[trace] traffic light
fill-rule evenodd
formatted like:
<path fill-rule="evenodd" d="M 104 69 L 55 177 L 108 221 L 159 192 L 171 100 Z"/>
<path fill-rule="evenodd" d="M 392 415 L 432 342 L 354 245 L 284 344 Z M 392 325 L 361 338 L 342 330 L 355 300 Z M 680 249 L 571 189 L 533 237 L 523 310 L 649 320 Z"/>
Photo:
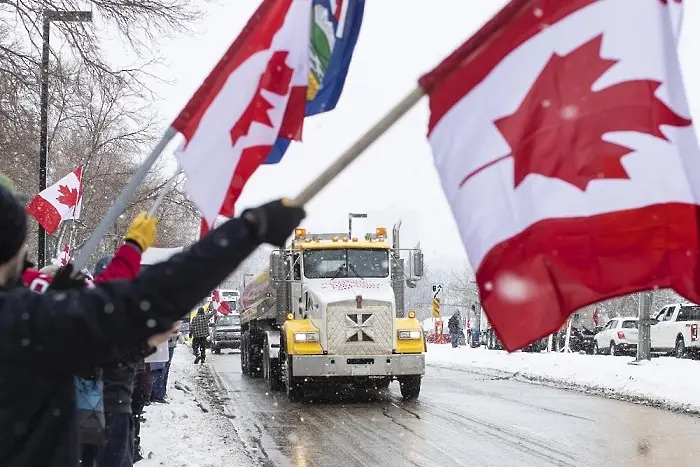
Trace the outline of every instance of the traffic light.
<path fill-rule="evenodd" d="M 434 298 L 432 304 L 432 313 L 434 317 L 440 317 L 440 299 L 438 298 Z"/>

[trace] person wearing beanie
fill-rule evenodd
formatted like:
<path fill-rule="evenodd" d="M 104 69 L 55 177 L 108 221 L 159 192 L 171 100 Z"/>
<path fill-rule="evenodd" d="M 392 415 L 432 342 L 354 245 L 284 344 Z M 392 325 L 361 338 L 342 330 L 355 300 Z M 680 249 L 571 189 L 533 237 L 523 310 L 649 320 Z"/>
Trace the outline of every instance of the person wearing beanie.
<path fill-rule="evenodd" d="M 4 467 L 40 466 L 45 467 L 77 467 L 79 463 L 74 374 L 113 358 L 116 353 L 127 352 L 137 346 L 152 347 L 157 335 L 167 333 L 176 322 L 230 275 L 262 242 L 282 247 L 305 215 L 304 210 L 282 200 L 274 201 L 244 212 L 240 217 L 231 219 L 210 232 L 190 247 L 166 261 L 149 267 L 132 280 L 113 280 L 97 283 L 91 288 L 48 289 L 41 295 L 18 285 L 27 251 L 27 220 L 22 206 L 6 188 L 0 186 L 0 374 L 13 376 L 0 378 L 0 465 Z M 56 274 L 51 285 L 68 283 L 75 278 L 72 265 L 68 264 Z"/>

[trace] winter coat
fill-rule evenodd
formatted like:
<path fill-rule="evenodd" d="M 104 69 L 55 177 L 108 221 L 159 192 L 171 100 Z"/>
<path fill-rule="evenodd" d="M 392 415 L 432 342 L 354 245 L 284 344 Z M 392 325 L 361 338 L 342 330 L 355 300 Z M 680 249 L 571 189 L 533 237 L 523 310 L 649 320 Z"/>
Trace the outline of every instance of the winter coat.
<path fill-rule="evenodd" d="M 205 338 L 209 336 L 210 332 L 209 325 L 209 321 L 213 315 L 213 313 L 198 312 L 195 316 L 190 323 L 190 335 L 194 338 Z"/>
<path fill-rule="evenodd" d="M 118 354 L 143 345 L 152 334 L 167 331 L 173 323 L 194 307 L 227 277 L 259 244 L 253 239 L 248 225 L 242 219 L 232 219 L 210 233 L 193 246 L 165 262 L 151 266 L 132 281 L 121 280 L 98 283 L 93 289 L 49 291 L 39 294 L 13 284 L 0 289 L 0 440 L 0 467 L 74 467 L 78 465 L 78 432 L 76 422 L 74 374 L 112 359 Z"/>
<path fill-rule="evenodd" d="M 149 348 L 137 347 L 114 361 L 105 363 L 101 368 L 95 367 L 81 373 L 76 381 L 78 412 L 77 416 L 81 443 L 101 446 L 104 437 L 105 423 L 104 412 L 115 412 L 130 413 L 133 375 L 134 369 L 128 365 L 151 353 Z M 120 247 L 102 272 L 94 279 L 94 283 L 120 279 L 133 279 L 138 275 L 141 259 L 141 253 L 137 246 L 126 243 Z M 28 289 L 43 293 L 53 278 L 29 268 L 23 272 L 23 279 Z"/>
<path fill-rule="evenodd" d="M 453 314 L 448 321 L 448 329 L 450 334 L 454 334 L 459 332 L 461 328 L 460 321 L 461 317 L 457 314 Z"/>

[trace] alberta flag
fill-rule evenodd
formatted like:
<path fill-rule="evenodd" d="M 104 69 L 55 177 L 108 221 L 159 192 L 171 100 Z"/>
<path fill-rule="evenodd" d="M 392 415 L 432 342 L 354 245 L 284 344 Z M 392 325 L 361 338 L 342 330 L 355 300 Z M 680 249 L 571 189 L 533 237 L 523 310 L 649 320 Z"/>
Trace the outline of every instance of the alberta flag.
<path fill-rule="evenodd" d="M 310 73 L 307 91 L 306 116 L 311 116 L 333 110 L 336 106 L 342 92 L 362 23 L 365 0 L 313 0 L 312 13 L 310 54 Z M 290 144 L 290 139 L 278 138 L 264 164 L 276 164 L 281 160 Z"/>

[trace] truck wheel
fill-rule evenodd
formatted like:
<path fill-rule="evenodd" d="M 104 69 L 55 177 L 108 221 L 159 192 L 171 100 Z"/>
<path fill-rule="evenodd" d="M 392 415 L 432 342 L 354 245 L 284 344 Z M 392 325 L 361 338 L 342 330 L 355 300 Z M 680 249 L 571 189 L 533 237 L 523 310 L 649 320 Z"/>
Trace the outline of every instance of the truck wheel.
<path fill-rule="evenodd" d="M 241 366 L 241 370 L 244 375 L 250 375 L 248 360 L 248 344 L 247 346 L 248 341 L 247 337 L 244 335 L 241 340 L 241 350 L 240 354 Z"/>
<path fill-rule="evenodd" d="M 286 382 L 286 390 L 287 396 L 290 402 L 299 402 L 303 401 L 304 392 L 303 383 L 293 376 L 293 370 L 290 356 L 287 361 Z"/>
<path fill-rule="evenodd" d="M 404 400 L 412 400 L 418 398 L 420 393 L 421 385 L 421 381 L 422 377 L 419 375 L 414 375 L 410 376 L 404 376 L 399 379 L 401 393 Z"/>
<path fill-rule="evenodd" d="M 683 337 L 678 337 L 676 342 L 675 351 L 675 355 L 678 359 L 685 358 L 686 354 L 686 349 Z"/>
<path fill-rule="evenodd" d="M 263 351 L 263 374 L 269 391 L 277 391 L 280 386 L 279 363 L 279 359 L 271 359 L 269 355 L 269 343 L 267 337 L 265 340 L 265 345 Z"/>

